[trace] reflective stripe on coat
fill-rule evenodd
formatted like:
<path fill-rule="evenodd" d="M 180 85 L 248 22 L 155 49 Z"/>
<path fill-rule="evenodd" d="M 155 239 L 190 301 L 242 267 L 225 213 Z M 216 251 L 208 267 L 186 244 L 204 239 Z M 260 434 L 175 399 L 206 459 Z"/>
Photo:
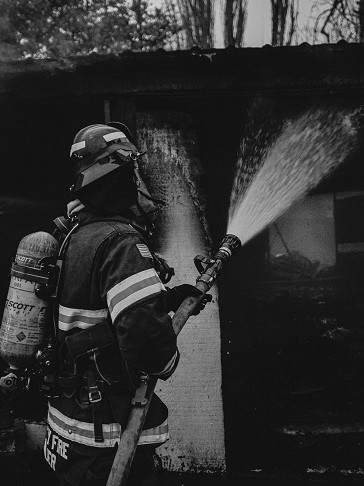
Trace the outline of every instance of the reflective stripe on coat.
<path fill-rule="evenodd" d="M 53 407 L 49 406 L 47 422 L 54 432 L 69 441 L 93 447 L 104 448 L 114 447 L 119 442 L 122 431 L 120 424 L 116 423 L 102 424 L 104 438 L 104 442 L 95 442 L 94 437 L 94 429 L 92 423 L 84 422 L 73 419 L 65 415 Z M 156 427 L 143 430 L 139 440 L 138 445 L 159 445 L 167 441 L 169 437 L 168 420 Z"/>

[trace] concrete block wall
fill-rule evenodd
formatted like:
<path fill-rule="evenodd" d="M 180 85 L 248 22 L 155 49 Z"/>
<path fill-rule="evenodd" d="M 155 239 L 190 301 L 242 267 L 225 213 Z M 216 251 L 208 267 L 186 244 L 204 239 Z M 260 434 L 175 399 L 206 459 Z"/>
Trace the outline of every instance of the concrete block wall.
<path fill-rule="evenodd" d="M 178 338 L 181 359 L 175 374 L 166 382 L 158 382 L 156 391 L 169 407 L 170 440 L 158 449 L 164 467 L 172 471 L 207 472 L 223 472 L 225 468 L 224 430 L 222 396 L 220 324 L 217 289 L 212 288 L 213 300 L 199 316 L 190 318 Z M 165 206 L 157 221 L 157 245 L 159 252 L 175 270 L 176 274 L 169 286 L 187 283 L 195 284 L 197 273 L 192 259 L 198 254 L 205 254 L 210 250 L 208 230 L 204 212 L 204 196 L 201 192 L 203 174 L 198 156 L 196 135 L 190 120 L 185 114 L 173 112 L 138 113 L 137 129 L 139 144 L 147 152 L 140 167 L 154 196 L 165 201 Z"/>

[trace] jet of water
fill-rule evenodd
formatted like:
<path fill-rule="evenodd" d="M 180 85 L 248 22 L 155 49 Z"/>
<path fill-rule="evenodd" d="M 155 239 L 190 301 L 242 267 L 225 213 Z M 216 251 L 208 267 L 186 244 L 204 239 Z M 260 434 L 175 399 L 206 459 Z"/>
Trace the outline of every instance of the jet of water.
<path fill-rule="evenodd" d="M 349 110 L 336 109 L 317 109 L 308 111 L 297 119 L 286 124 L 281 134 L 267 151 L 260 167 L 241 197 L 236 196 L 231 200 L 236 202 L 230 209 L 227 233 L 237 236 L 243 244 L 250 240 L 280 216 L 294 203 L 315 187 L 323 178 L 327 176 L 346 159 L 356 143 L 356 131 Z"/>

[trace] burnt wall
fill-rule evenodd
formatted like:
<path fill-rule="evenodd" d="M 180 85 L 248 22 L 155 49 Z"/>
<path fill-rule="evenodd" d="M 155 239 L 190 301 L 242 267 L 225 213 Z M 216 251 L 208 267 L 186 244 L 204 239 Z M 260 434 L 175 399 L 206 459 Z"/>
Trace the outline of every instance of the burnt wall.
<path fill-rule="evenodd" d="M 343 165 L 310 193 L 309 197 L 337 195 L 332 204 L 336 262 L 331 268 L 309 274 L 315 263 L 299 257 L 290 261 L 285 252 L 273 261 L 270 255 L 270 238 L 268 229 L 246 245 L 227 268 L 218 282 L 222 348 L 223 392 L 227 470 L 231 476 L 258 478 L 309 478 L 323 481 L 341 477 L 360 478 L 362 446 L 362 364 L 361 329 L 362 315 L 361 296 L 363 284 L 360 276 L 362 253 L 339 252 L 338 245 L 346 241 L 361 241 L 360 196 L 342 200 L 340 194 L 360 193 L 363 189 L 363 135 L 360 128 L 357 139 L 357 145 Z M 187 99 L 170 98 L 165 103 L 152 99 L 138 100 L 136 112 L 165 113 L 167 118 L 176 113 L 175 121 L 184 113 L 191 120 L 197 135 L 198 153 L 204 176 L 198 181 L 205 193 L 206 216 L 212 243 L 216 247 L 226 231 L 229 203 L 239 145 L 249 137 L 252 174 L 280 133 L 286 122 L 312 109 L 349 108 L 355 111 L 363 102 L 352 97 L 312 96 L 302 94 L 294 98 L 276 96 Z"/>
<path fill-rule="evenodd" d="M 227 471 L 232 477 L 271 478 L 278 476 L 283 480 L 333 481 L 345 477 L 346 481 L 360 479 L 362 464 L 363 417 L 361 412 L 363 355 L 362 342 L 362 270 L 361 229 L 363 178 L 363 131 L 359 128 L 355 147 L 343 164 L 308 195 L 307 200 L 319 201 L 321 197 L 330 201 L 335 264 L 317 267 L 318 263 L 295 253 L 295 247 L 282 247 L 279 254 L 270 254 L 272 228 L 268 228 L 245 246 L 226 269 L 218 281 L 222 344 L 223 390 Z M 354 112 L 362 106 L 363 98 L 301 95 L 297 97 L 265 96 L 253 98 L 236 97 L 228 100 L 169 100 L 167 106 L 150 100 L 138 103 L 145 111 L 156 112 L 165 107 L 166 112 L 187 113 L 196 128 L 200 159 L 204 172 L 202 183 L 206 196 L 206 214 L 213 245 L 217 246 L 226 231 L 228 208 L 237 155 L 242 140 L 250 141 L 248 170 L 253 177 L 266 152 L 284 129 L 285 123 L 310 110 L 347 108 Z M 324 227 L 316 226 L 313 219 L 306 224 L 314 228 L 314 239 L 308 243 L 318 248 Z M 300 233 L 300 212 L 291 217 L 292 225 Z M 350 251 L 350 244 L 359 245 L 354 252 Z"/>
<path fill-rule="evenodd" d="M 269 477 L 278 473 L 287 478 L 292 476 L 326 480 L 345 473 L 360 478 L 363 434 L 362 398 L 363 388 L 362 380 L 363 358 L 362 335 L 363 310 L 362 303 L 363 281 L 362 277 L 361 212 L 364 168 L 362 162 L 363 132 L 359 129 L 355 148 L 342 166 L 311 193 L 292 213 L 277 221 L 245 246 L 219 280 L 220 306 L 223 335 L 223 374 L 228 464 L 233 472 L 239 476 L 244 470 L 247 475 Z M 311 108 L 334 106 L 361 107 L 360 97 L 356 103 L 344 98 L 302 98 L 298 102 L 277 97 L 252 106 L 251 116 L 268 136 L 267 147 L 272 146 L 279 133 L 284 132 L 284 122 Z M 307 256 L 320 242 L 328 227 L 322 225 L 322 220 L 330 221 L 332 259 L 328 265 Z M 268 119 L 275 120 L 276 133 L 272 134 L 266 120 L 262 120 L 262 109 Z M 253 130 L 248 118 L 242 132 L 247 140 Z M 319 204 L 325 201 L 324 215 L 318 223 Z M 309 241 L 307 248 L 301 242 L 307 237 Z M 275 243 L 280 250 L 274 251 Z"/>

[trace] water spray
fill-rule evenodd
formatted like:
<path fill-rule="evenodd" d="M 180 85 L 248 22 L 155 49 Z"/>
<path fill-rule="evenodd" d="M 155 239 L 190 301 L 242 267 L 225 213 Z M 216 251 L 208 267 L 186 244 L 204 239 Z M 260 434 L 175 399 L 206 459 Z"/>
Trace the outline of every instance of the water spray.
<path fill-rule="evenodd" d="M 325 178 L 329 176 L 338 166 L 342 164 L 357 145 L 357 132 L 360 121 L 360 113 L 354 113 L 349 109 L 332 109 L 318 108 L 309 110 L 297 118 L 287 121 L 280 134 L 267 150 L 262 161 L 258 162 L 253 158 L 245 158 L 244 152 L 239 154 L 239 161 L 231 202 L 227 232 L 239 236 L 242 246 L 275 221 L 295 203 L 301 200 Z M 249 180 L 248 187 L 245 186 L 241 171 L 249 173 L 256 166 L 260 167 Z"/>

